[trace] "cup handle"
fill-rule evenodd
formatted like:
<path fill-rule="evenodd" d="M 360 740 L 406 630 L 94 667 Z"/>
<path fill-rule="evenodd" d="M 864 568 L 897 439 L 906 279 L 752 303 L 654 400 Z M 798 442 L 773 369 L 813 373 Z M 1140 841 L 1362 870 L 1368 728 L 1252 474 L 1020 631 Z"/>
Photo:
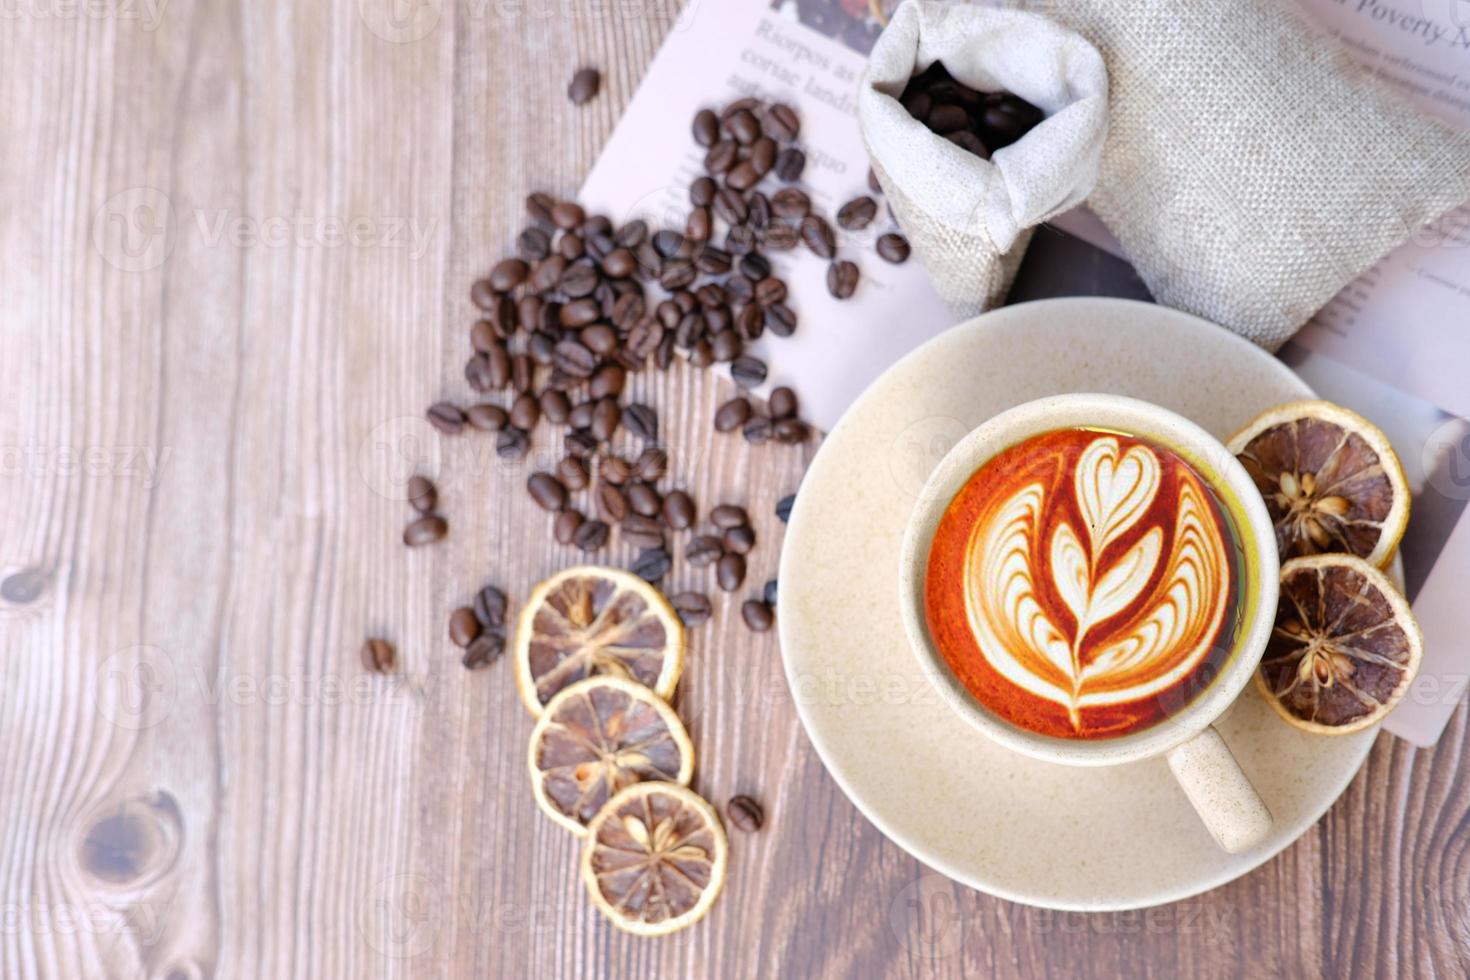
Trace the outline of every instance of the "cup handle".
<path fill-rule="evenodd" d="M 1211 726 L 1191 740 L 1171 750 L 1166 756 L 1170 768 L 1192 805 L 1218 844 L 1228 853 L 1239 853 L 1261 843 L 1272 829 L 1271 814 L 1216 729 Z"/>

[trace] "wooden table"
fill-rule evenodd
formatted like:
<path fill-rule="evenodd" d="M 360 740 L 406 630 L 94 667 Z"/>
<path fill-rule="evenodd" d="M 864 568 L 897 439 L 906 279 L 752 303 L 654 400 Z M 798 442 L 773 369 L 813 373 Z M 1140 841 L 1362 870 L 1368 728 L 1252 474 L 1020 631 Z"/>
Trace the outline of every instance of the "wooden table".
<path fill-rule="evenodd" d="M 508 661 L 470 675 L 445 638 L 446 613 L 489 580 L 522 597 L 536 580 L 572 561 L 523 492 L 529 467 L 556 457 L 544 434 L 528 463 L 501 464 L 487 439 L 440 439 L 421 419 L 436 398 L 463 399 L 469 283 L 510 246 L 528 190 L 574 193 L 672 20 L 676 4 L 334 0 L 298 4 L 119 0 L 84 7 L 22 0 L 0 22 L 5 257 L 0 567 L 0 734 L 0 976 L 711 976 L 1466 976 L 1470 971 L 1470 785 L 1461 769 L 1468 720 L 1462 709 L 1434 752 L 1383 737 L 1351 788 L 1316 828 L 1263 869 L 1197 899 L 1134 915 L 1064 915 L 1024 908 L 953 886 L 886 841 L 847 801 L 814 755 L 789 702 L 774 634 L 748 634 L 730 600 L 696 632 L 681 703 L 700 751 L 696 788 L 719 802 L 740 791 L 763 799 L 770 822 L 757 836 L 736 835 L 727 890 L 705 924 L 662 942 L 623 937 L 591 911 L 574 872 L 578 844 L 534 808 L 522 757 L 531 722 L 517 701 Z M 749 505 L 762 536 L 747 592 L 773 574 L 781 535 L 771 504 L 794 487 L 813 448 L 757 447 L 711 433 L 711 412 L 727 391 L 712 377 L 679 371 L 639 378 L 634 392 L 662 408 L 677 477 L 706 507 L 724 499 Z M 411 551 L 400 545 L 402 479 L 417 466 L 438 476 L 453 533 L 441 546 Z M 355 654 L 365 634 L 394 639 L 403 665 L 393 681 L 366 677 Z M 603 95 L 579 110 L 562 96 L 573 66 L 601 66 Z M 672 585 L 708 584 L 705 573 L 684 571 Z"/>

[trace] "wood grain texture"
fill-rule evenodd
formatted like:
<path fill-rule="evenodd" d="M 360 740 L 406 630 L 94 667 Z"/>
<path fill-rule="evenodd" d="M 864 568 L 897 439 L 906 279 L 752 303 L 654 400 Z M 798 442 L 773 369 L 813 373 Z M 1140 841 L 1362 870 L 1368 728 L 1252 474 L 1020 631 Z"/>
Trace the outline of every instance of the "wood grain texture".
<path fill-rule="evenodd" d="M 336 0 L 305 4 L 118 1 L 96 9 L 20 3 L 0 23 L 3 309 L 0 420 L 0 640 L 0 977 L 419 976 L 1381 976 L 1470 976 L 1470 782 L 1461 767 L 1468 722 L 1459 710 L 1438 749 L 1422 752 L 1384 736 L 1350 789 L 1313 831 L 1259 871 L 1197 899 L 1137 914 L 1067 915 L 1015 906 L 953 885 L 892 846 L 847 803 L 803 736 L 781 673 L 774 635 L 749 635 L 732 600 L 696 632 L 679 704 L 700 751 L 696 788 L 718 802 L 745 791 L 765 802 L 769 828 L 734 840 L 731 880 L 707 922 L 656 942 L 619 935 L 590 910 L 575 874 L 576 843 L 534 809 L 522 758 L 531 723 L 516 698 L 508 663 L 467 675 L 445 637 L 446 613 L 490 580 L 517 596 L 574 557 L 550 543 L 547 520 L 524 495 L 525 475 L 557 456 L 543 431 L 528 462 L 503 464 L 485 439 L 439 439 L 421 419 L 429 401 L 465 398 L 469 283 L 510 246 L 528 190 L 574 193 L 674 17 L 675 0 L 640 3 Z M 747 504 L 762 536 L 745 593 L 774 574 L 781 534 L 771 505 L 796 486 L 812 448 L 753 447 L 710 431 L 723 383 L 682 370 L 638 378 L 633 395 L 661 408 L 677 482 L 701 501 Z M 453 533 L 433 549 L 404 550 L 402 482 L 416 468 L 436 475 Z M 354 651 L 373 632 L 395 640 L 403 667 L 395 679 L 365 678 Z M 562 95 L 573 66 L 601 66 L 603 94 L 576 109 Z M 670 585 L 710 587 L 707 573 L 690 569 Z"/>

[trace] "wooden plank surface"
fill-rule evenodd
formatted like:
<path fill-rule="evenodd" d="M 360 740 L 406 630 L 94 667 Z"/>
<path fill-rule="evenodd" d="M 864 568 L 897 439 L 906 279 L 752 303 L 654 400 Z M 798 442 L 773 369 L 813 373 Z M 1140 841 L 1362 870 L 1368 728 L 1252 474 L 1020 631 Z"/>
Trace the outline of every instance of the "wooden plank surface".
<path fill-rule="evenodd" d="M 467 675 L 445 638 L 445 614 L 490 580 L 517 596 L 570 560 L 522 489 L 531 466 L 557 458 L 544 434 L 527 463 L 503 464 L 485 439 L 441 440 L 422 422 L 422 407 L 440 397 L 463 399 L 469 283 L 510 245 L 527 191 L 574 192 L 677 12 L 674 0 L 620 3 L 337 0 L 295 4 L 113 0 L 93 7 L 20 2 L 0 19 L 2 310 L 0 540 L 0 977 L 551 976 L 1444 976 L 1470 975 L 1470 785 L 1460 768 L 1468 731 L 1463 708 L 1433 752 L 1383 737 L 1348 792 L 1304 839 L 1252 875 L 1197 899 L 1141 913 L 1073 916 L 1019 907 L 952 885 L 887 842 L 843 797 L 802 734 L 782 678 L 774 635 L 747 634 L 732 601 L 695 634 L 680 705 L 700 751 L 696 788 L 719 802 L 740 791 L 764 800 L 770 823 L 758 836 L 736 836 L 728 889 L 705 924 L 666 941 L 629 939 L 598 919 L 575 876 L 576 843 L 534 809 L 521 759 L 529 725 L 506 664 Z M 796 486 L 811 449 L 748 445 L 709 430 L 721 383 L 679 370 L 637 379 L 635 394 L 661 408 L 678 481 L 702 503 L 743 502 L 758 518 L 761 540 L 746 592 L 773 575 L 781 536 L 771 505 Z M 438 477 L 453 533 L 441 546 L 409 552 L 400 545 L 403 478 L 417 467 Z M 354 651 L 367 632 L 394 638 L 404 665 L 392 681 L 364 677 Z M 601 66 L 604 93 L 579 110 L 562 96 L 572 67 Z M 672 585 L 708 584 L 704 573 L 681 572 Z"/>

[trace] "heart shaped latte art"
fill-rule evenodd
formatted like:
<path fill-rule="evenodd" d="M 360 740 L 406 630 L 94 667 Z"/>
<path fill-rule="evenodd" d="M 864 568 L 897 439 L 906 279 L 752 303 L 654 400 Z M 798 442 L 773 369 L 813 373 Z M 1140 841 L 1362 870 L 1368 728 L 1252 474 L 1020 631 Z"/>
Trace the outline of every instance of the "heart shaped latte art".
<path fill-rule="evenodd" d="M 1154 448 L 1135 441 L 1125 449 L 1118 437 L 1098 434 L 1078 452 L 1045 471 L 1054 477 L 1027 480 L 981 511 L 971 531 L 964 560 L 964 600 L 967 619 L 982 656 L 997 673 L 1032 696 L 1063 707 L 1074 730 L 1080 732 L 1085 708 L 1139 701 L 1160 694 L 1201 665 L 1212 651 L 1228 611 L 1230 560 L 1223 532 L 1206 490 L 1192 470 L 1180 465 L 1168 477 Z"/>

